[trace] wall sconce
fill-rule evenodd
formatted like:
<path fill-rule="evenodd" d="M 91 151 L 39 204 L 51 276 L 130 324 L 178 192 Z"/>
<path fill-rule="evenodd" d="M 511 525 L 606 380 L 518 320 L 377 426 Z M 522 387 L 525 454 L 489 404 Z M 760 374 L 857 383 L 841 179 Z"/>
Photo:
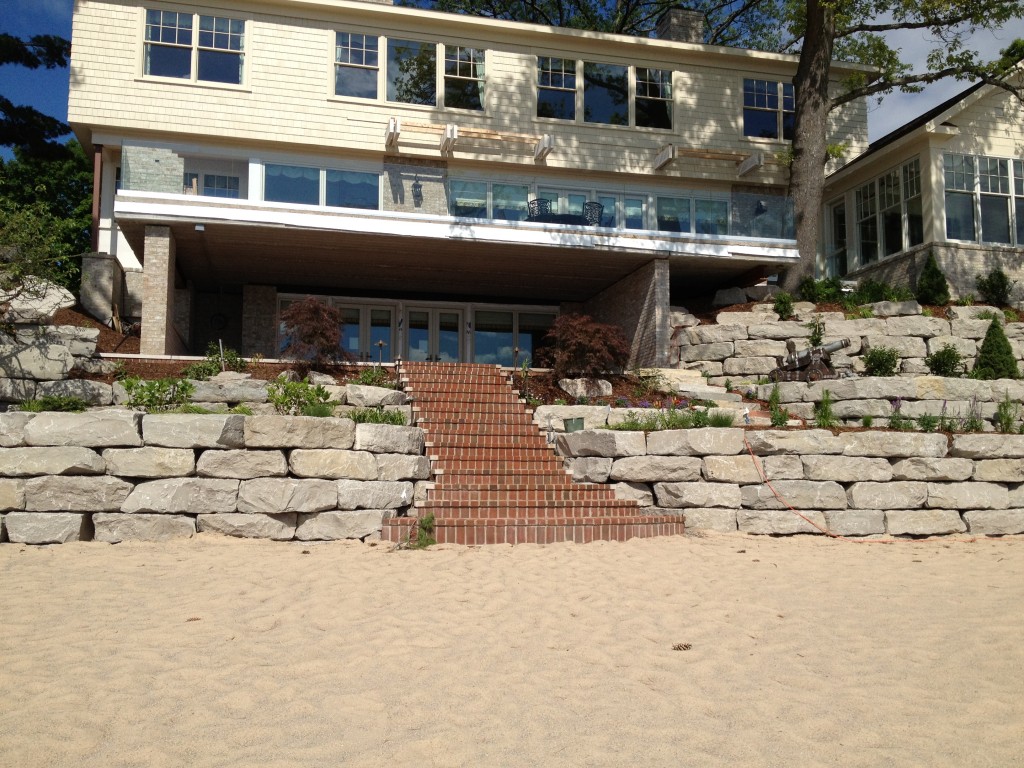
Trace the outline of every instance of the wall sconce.
<path fill-rule="evenodd" d="M 755 210 L 755 215 L 762 215 L 768 212 L 768 208 L 767 203 L 763 200 L 759 200 L 756 205 Z"/>
<path fill-rule="evenodd" d="M 412 198 L 415 207 L 420 207 L 423 202 L 423 187 L 417 176 L 411 186 Z"/>

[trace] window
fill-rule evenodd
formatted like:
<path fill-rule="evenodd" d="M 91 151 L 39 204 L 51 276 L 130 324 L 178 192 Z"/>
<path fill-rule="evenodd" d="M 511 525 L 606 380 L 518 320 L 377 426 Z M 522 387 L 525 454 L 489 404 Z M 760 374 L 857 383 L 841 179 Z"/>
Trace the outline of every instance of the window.
<path fill-rule="evenodd" d="M 513 221 L 526 220 L 528 213 L 528 203 L 530 187 L 524 184 L 503 183 L 452 179 L 449 183 L 449 215 L 461 217 Z"/>
<path fill-rule="evenodd" d="M 371 173 L 274 164 L 267 164 L 264 168 L 264 201 L 377 210 L 379 206 L 379 174 Z M 321 198 L 321 186 L 325 192 Z"/>
<path fill-rule="evenodd" d="M 245 22 L 241 19 L 157 10 L 146 10 L 144 73 L 153 76 L 241 85 L 243 81 Z M 198 27 L 198 36 L 193 34 Z"/>
<path fill-rule="evenodd" d="M 482 110 L 484 97 L 484 50 L 458 46 L 445 46 L 444 95 L 444 107 L 449 108 L 456 108 L 474 110 Z"/>
<path fill-rule="evenodd" d="M 672 72 L 667 70 L 643 68 L 636 68 L 636 117 L 635 124 L 640 127 L 646 127 L 668 129 L 672 129 Z"/>
<path fill-rule="evenodd" d="M 584 122 L 618 125 L 629 125 L 628 70 L 626 66 L 585 62 L 583 67 L 584 77 Z"/>
<path fill-rule="evenodd" d="M 327 169 L 326 176 L 325 205 L 333 207 L 344 207 L 375 210 L 379 208 L 379 174 Z"/>
<path fill-rule="evenodd" d="M 744 100 L 743 119 L 745 136 L 759 138 L 792 140 L 795 111 L 794 89 L 792 84 L 766 80 L 744 79 Z"/>
<path fill-rule="evenodd" d="M 903 165 L 903 197 L 907 218 L 907 232 L 908 238 L 907 247 L 912 247 L 924 243 L 924 233 L 920 163 L 917 158 Z"/>
<path fill-rule="evenodd" d="M 335 95 L 373 99 L 377 99 L 379 65 L 378 40 L 377 36 L 337 32 L 335 52 Z"/>
<path fill-rule="evenodd" d="M 868 264 L 878 260 L 879 252 L 876 184 L 872 182 L 859 189 L 856 193 L 857 231 L 860 250 L 861 264 Z"/>
<path fill-rule="evenodd" d="M 980 196 L 980 204 L 981 238 L 983 242 L 1011 244 L 1010 213 L 1009 207 L 1010 195 L 1009 161 L 1005 159 L 981 157 L 978 160 L 978 177 Z"/>
<path fill-rule="evenodd" d="M 576 61 L 556 58 L 538 57 L 538 93 L 537 116 L 542 117 L 575 120 L 576 76 Z"/>
<path fill-rule="evenodd" d="M 878 181 L 878 195 L 881 214 L 882 255 L 888 256 L 898 252 L 903 248 L 900 179 L 899 170 L 894 170 L 881 177 Z"/>
<path fill-rule="evenodd" d="M 724 235 L 729 233 L 729 209 L 728 202 L 723 200 L 708 200 L 696 199 L 695 204 L 695 222 L 697 234 L 714 235 Z"/>
<path fill-rule="evenodd" d="M 946 153 L 944 157 L 946 226 L 946 237 L 953 240 L 975 240 L 974 179 L 974 158 L 966 155 Z"/>
<path fill-rule="evenodd" d="M 487 218 L 487 183 L 483 182 L 451 180 L 449 184 L 450 191 L 449 200 L 449 215 L 473 218 Z"/>
<path fill-rule="evenodd" d="M 501 220 L 520 221 L 527 219 L 528 211 L 529 187 L 526 185 L 495 183 L 492 186 L 492 218 Z"/>
<path fill-rule="evenodd" d="M 1020 245 L 1024 244 L 1024 163 L 1020 160 L 1013 160 L 1014 189 L 1014 212 L 1016 224 L 1016 243 Z"/>
<path fill-rule="evenodd" d="M 213 174 L 204 174 L 203 179 L 203 195 L 214 197 L 234 199 L 238 199 L 240 190 L 239 177 Z"/>
<path fill-rule="evenodd" d="M 538 57 L 537 117 L 575 121 L 577 117 L 576 104 L 582 102 L 582 121 L 588 123 L 667 129 L 672 128 L 672 71 L 605 63 L 586 62 L 548 57 Z M 582 82 L 582 95 L 577 92 Z"/>
<path fill-rule="evenodd" d="M 320 201 L 319 188 L 320 170 L 315 168 L 267 164 L 265 168 L 264 199 L 268 201 L 298 204 L 318 205 Z"/>
<path fill-rule="evenodd" d="M 828 276 L 843 276 L 848 272 L 847 249 L 847 238 L 846 205 L 845 201 L 839 201 L 829 207 L 828 228 L 828 255 L 826 267 Z"/>
<path fill-rule="evenodd" d="M 406 40 L 388 39 L 387 44 L 387 101 L 422 105 L 437 106 L 436 64 L 437 54 L 437 44 Z"/>
<path fill-rule="evenodd" d="M 625 196 L 623 200 L 624 228 L 629 229 L 646 229 L 646 214 L 647 202 L 645 197 L 637 197 Z"/>
<path fill-rule="evenodd" d="M 691 232 L 691 198 L 669 197 L 658 197 L 656 205 L 657 225 L 658 230 L 677 232 Z"/>

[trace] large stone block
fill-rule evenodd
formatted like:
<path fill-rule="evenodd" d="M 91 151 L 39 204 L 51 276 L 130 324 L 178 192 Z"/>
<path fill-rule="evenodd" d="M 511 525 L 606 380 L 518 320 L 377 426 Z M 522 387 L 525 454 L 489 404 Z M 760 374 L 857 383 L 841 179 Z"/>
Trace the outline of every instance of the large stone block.
<path fill-rule="evenodd" d="M 25 425 L 25 443 L 31 446 L 53 446 L 114 447 L 137 447 L 143 444 L 140 429 L 143 414 L 130 411 L 109 410 L 78 413 L 42 412 Z"/>
<path fill-rule="evenodd" d="M 59 397 L 77 397 L 90 406 L 107 406 L 113 402 L 111 385 L 101 382 L 82 379 L 71 379 L 56 381 L 44 381 L 37 384 L 36 397 L 41 398 L 46 396 Z"/>
<path fill-rule="evenodd" d="M 296 513 L 289 513 L 274 515 L 235 513 L 226 513 L 222 514 L 200 514 L 197 518 L 198 532 L 209 532 L 236 537 L 278 540 L 286 541 L 294 538 L 296 527 Z"/>
<path fill-rule="evenodd" d="M 5 526 L 9 540 L 14 543 L 35 544 L 56 544 L 89 539 L 91 531 L 89 516 L 85 514 L 67 512 L 63 513 L 10 512 L 5 517 Z"/>
<path fill-rule="evenodd" d="M 589 430 L 604 426 L 608 423 L 609 409 L 602 406 L 567 406 L 541 405 L 534 410 L 533 422 L 543 429 L 558 432 L 564 432 L 564 419 L 584 418 L 584 429 Z"/>
<path fill-rule="evenodd" d="M 737 525 L 739 530 L 750 534 L 771 535 L 788 535 L 804 533 L 819 534 L 828 526 L 822 511 L 814 510 L 802 510 L 800 516 L 788 509 L 739 509 L 737 513 Z M 807 520 L 812 521 L 816 526 Z"/>
<path fill-rule="evenodd" d="M 414 502 L 414 490 L 413 483 L 408 481 L 375 481 L 337 480 L 336 485 L 336 508 L 342 510 L 369 509 L 397 509 L 408 506 Z"/>
<path fill-rule="evenodd" d="M 962 510 L 979 509 L 1006 509 L 1009 505 L 1008 489 L 1004 486 L 996 483 L 972 481 L 959 483 L 927 483 L 928 494 L 927 503 L 928 508 L 936 508 Z"/>
<path fill-rule="evenodd" d="M 696 481 L 700 480 L 702 462 L 700 458 L 688 456 L 632 456 L 615 460 L 610 471 L 610 480 L 620 482 L 653 482 Z"/>
<path fill-rule="evenodd" d="M 865 536 L 885 533 L 885 519 L 883 510 L 853 509 L 845 510 L 825 510 L 824 515 L 828 529 L 831 533 L 841 536 Z"/>
<path fill-rule="evenodd" d="M 885 320 L 876 318 L 864 318 L 849 320 L 827 320 L 825 324 L 826 338 L 843 338 L 858 339 L 865 336 L 874 335 L 881 335 L 885 333 Z"/>
<path fill-rule="evenodd" d="M 913 381 L 915 388 L 912 397 L 918 400 L 931 400 L 942 401 L 953 400 L 968 401 L 975 397 L 981 401 L 987 401 L 991 399 L 992 390 L 990 381 L 977 380 L 964 378 L 951 378 L 928 375 L 916 377 Z"/>
<path fill-rule="evenodd" d="M 876 317 L 883 317 L 887 318 L 905 316 L 918 316 L 922 314 L 922 309 L 919 303 L 913 300 L 899 302 L 887 301 L 875 302 L 867 305 Z"/>
<path fill-rule="evenodd" d="M 409 397 L 402 391 L 386 388 L 363 385 L 349 384 L 347 388 L 347 403 L 352 406 L 363 407 L 376 407 L 394 405 L 406 405 Z"/>
<path fill-rule="evenodd" d="M 66 325 L 32 325 L 17 327 L 14 337 L 17 343 L 29 345 L 50 344 L 67 347 L 74 357 L 90 357 L 95 354 L 96 347 L 99 337 L 99 329 Z"/>
<path fill-rule="evenodd" d="M 653 488 L 658 506 L 672 508 L 699 507 L 724 507 L 735 508 L 741 505 L 741 490 L 738 485 L 719 483 L 695 482 L 667 482 L 654 484 Z"/>
<path fill-rule="evenodd" d="M 874 458 L 808 455 L 801 457 L 805 478 L 809 480 L 833 480 L 837 482 L 848 482 L 867 481 L 886 482 L 892 479 L 892 467 L 886 459 Z"/>
<path fill-rule="evenodd" d="M 377 480 L 384 481 L 424 480 L 430 479 L 430 464 L 427 456 L 417 456 L 406 454 L 376 454 L 377 466 Z"/>
<path fill-rule="evenodd" d="M 118 511 L 132 490 L 132 484 L 110 476 L 89 477 L 67 476 L 45 476 L 26 479 L 25 484 L 25 510 L 30 511 L 53 512 L 59 511 L 88 512 Z"/>
<path fill-rule="evenodd" d="M 73 446 L 61 446 L 57 447 L 31 447 L 0 449 L 0 476 L 17 477 L 45 475 L 99 475 L 105 472 L 106 464 L 99 454 L 88 448 Z"/>
<path fill-rule="evenodd" d="M 295 534 L 296 539 L 305 541 L 316 540 L 330 540 L 361 539 L 381 531 L 385 510 L 366 509 L 354 511 L 330 511 L 307 515 L 300 515 Z"/>
<path fill-rule="evenodd" d="M 192 475 L 195 470 L 195 454 L 193 450 L 155 447 L 145 447 L 130 449 L 107 449 L 103 451 L 103 460 L 106 464 L 107 474 L 126 477 L 146 478 L 182 477 Z"/>
<path fill-rule="evenodd" d="M 373 453 L 410 454 L 417 455 L 423 454 L 424 442 L 423 430 L 418 427 L 363 423 L 356 426 L 355 443 L 355 450 L 369 451 Z"/>
<path fill-rule="evenodd" d="M 904 480 L 915 481 L 963 481 L 968 479 L 972 476 L 974 469 L 974 464 L 971 460 L 962 458 L 933 458 L 913 457 L 892 462 L 893 479 L 900 481 Z"/>
<path fill-rule="evenodd" d="M 773 323 L 753 324 L 748 326 L 748 338 L 753 339 L 771 339 L 778 340 L 801 339 L 809 337 L 811 331 L 804 323 L 792 321 L 781 321 Z"/>
<path fill-rule="evenodd" d="M 971 510 L 964 513 L 963 518 L 967 525 L 970 533 L 978 535 L 1003 535 L 1024 533 L 1024 509 L 1020 508 L 1013 509 L 993 510 Z"/>
<path fill-rule="evenodd" d="M 860 509 L 904 509 L 924 507 L 928 497 L 928 487 L 926 483 L 913 481 L 893 481 L 891 482 L 855 482 L 847 490 L 848 503 L 851 508 Z"/>
<path fill-rule="evenodd" d="M 607 482 L 614 459 L 599 457 L 582 457 L 565 460 L 565 467 L 572 470 L 574 482 L 599 483 Z"/>
<path fill-rule="evenodd" d="M 746 437 L 752 451 L 760 456 L 783 454 L 801 455 L 812 454 L 837 454 L 842 452 L 843 446 L 837 437 L 827 430 L 815 429 L 811 430 L 754 430 L 747 432 Z"/>
<path fill-rule="evenodd" d="M 352 420 L 344 418 L 326 418 L 299 416 L 266 415 L 246 417 L 244 423 L 244 444 L 248 448 L 351 449 L 355 439 L 355 424 Z"/>
<path fill-rule="evenodd" d="M 369 452 L 359 451 L 324 449 L 296 449 L 291 452 L 288 463 L 291 473 L 299 477 L 334 479 L 378 480 L 378 465 L 377 458 Z"/>
<path fill-rule="evenodd" d="M 329 480 L 261 477 L 242 481 L 238 489 L 237 511 L 241 513 L 258 514 L 277 514 L 289 512 L 310 513 L 337 508 L 338 492 L 335 483 Z"/>
<path fill-rule="evenodd" d="M 986 334 L 991 321 L 986 319 L 956 319 L 951 322 L 951 336 L 962 339 L 978 340 L 983 339 Z"/>
<path fill-rule="evenodd" d="M 557 437 L 556 448 L 560 455 L 572 457 L 593 456 L 617 458 L 621 457 L 643 455 L 647 452 L 644 432 L 625 432 L 606 430 L 584 430 L 571 433 L 561 434 Z"/>
<path fill-rule="evenodd" d="M 1007 483 L 1017 483 L 1024 482 L 1024 462 L 1019 459 L 991 459 L 976 461 L 973 479 L 977 481 L 985 481 Z"/>
<path fill-rule="evenodd" d="M 936 458 L 945 457 L 947 450 L 947 440 L 944 434 L 883 432 L 877 431 L 843 433 L 838 437 L 844 456 L 861 456 L 887 458 L 929 457 Z"/>
<path fill-rule="evenodd" d="M 127 541 L 166 541 L 178 538 L 191 538 L 196 532 L 196 522 L 194 517 L 181 515 L 100 513 L 95 513 L 92 518 L 94 529 L 94 539 L 101 542 L 116 543 Z"/>
<path fill-rule="evenodd" d="M 207 448 L 224 449 L 241 448 L 245 446 L 244 429 L 246 417 L 234 414 L 149 414 L 142 419 L 143 435 L 147 446 L 200 449 Z"/>
<path fill-rule="evenodd" d="M 916 535 L 920 536 L 943 535 L 966 532 L 966 526 L 960 516 L 955 510 L 939 509 L 912 509 L 910 510 L 886 510 L 885 515 L 887 532 L 892 535 Z"/>
<path fill-rule="evenodd" d="M 75 306 L 75 297 L 69 290 L 54 283 L 29 275 L 24 284 L 28 289 L 0 293 L 0 304 L 5 305 L 0 317 L 3 322 L 21 324 L 49 324 L 57 311 L 62 308 L 69 308 Z"/>
<path fill-rule="evenodd" d="M 737 514 L 735 509 L 721 508 L 686 508 L 683 513 L 686 530 L 708 530 L 729 533 L 737 530 Z"/>
<path fill-rule="evenodd" d="M 612 383 L 604 379 L 592 378 L 563 378 L 558 380 L 558 387 L 572 399 L 585 398 L 607 397 L 613 394 Z"/>
<path fill-rule="evenodd" d="M 0 511 L 17 510 L 23 510 L 25 507 L 25 481 L 21 479 L 0 479 Z"/>
<path fill-rule="evenodd" d="M 734 356 L 734 342 L 717 342 L 708 344 L 697 344 L 680 348 L 680 361 L 686 363 L 701 361 L 721 361 Z"/>
<path fill-rule="evenodd" d="M 950 335 L 950 322 L 942 318 L 923 316 L 919 314 L 915 316 L 891 317 L 886 321 L 886 334 L 891 337 L 916 337 L 929 338 Z"/>
<path fill-rule="evenodd" d="M 912 398 L 917 393 L 913 380 L 897 377 L 866 377 L 862 378 L 848 378 L 820 381 L 807 386 L 805 401 L 821 402 L 825 389 L 829 391 L 833 401 L 854 400 L 890 400 L 896 398 Z"/>
<path fill-rule="evenodd" d="M 191 398 L 194 403 L 265 403 L 268 399 L 268 381 L 239 377 L 224 377 L 224 373 L 207 381 L 193 381 L 195 388 Z"/>
<path fill-rule="evenodd" d="M 766 485 L 749 485 L 741 487 L 741 496 L 742 506 L 749 509 L 783 509 L 785 504 L 776 497 L 776 493 L 789 505 L 799 510 L 814 509 L 818 510 L 847 508 L 847 499 L 846 492 L 840 484 L 832 481 L 782 480 L 772 483 L 774 491 Z"/>
<path fill-rule="evenodd" d="M 616 499 L 634 500 L 642 507 L 651 507 L 654 503 L 654 496 L 650 485 L 642 482 L 619 482 L 612 485 Z"/>
<path fill-rule="evenodd" d="M 763 384 L 758 386 L 756 392 L 758 399 L 767 401 L 771 397 L 774 390 L 777 386 L 779 393 L 779 401 L 782 403 L 794 403 L 806 401 L 811 386 L 803 382 L 780 382 L 776 384 L 765 385 Z"/>
<path fill-rule="evenodd" d="M 0 377 L 0 402 L 19 403 L 29 400 L 34 399 L 36 395 L 37 386 L 35 380 L 25 379 L 20 379 Z"/>
<path fill-rule="evenodd" d="M 742 484 L 763 483 L 762 471 L 768 480 L 789 479 L 803 479 L 803 468 L 799 456 L 784 456 L 751 457 L 748 453 L 734 456 L 705 456 L 703 463 L 703 477 L 710 482 L 722 482 Z"/>
<path fill-rule="evenodd" d="M 1024 458 L 1024 435 L 994 434 L 963 434 L 954 436 L 950 456 L 973 459 Z"/>
<path fill-rule="evenodd" d="M 874 399 L 872 400 L 847 400 L 834 403 L 832 407 L 834 415 L 840 419 L 860 419 L 866 415 L 878 418 L 888 418 L 892 413 L 892 404 L 889 400 Z"/>
<path fill-rule="evenodd" d="M 232 479 L 173 478 L 150 481 L 137 485 L 119 509 L 125 513 L 193 514 L 235 512 L 239 481 Z"/>
<path fill-rule="evenodd" d="M 772 358 L 780 356 L 785 356 L 787 353 L 785 341 L 775 340 L 760 339 L 758 340 L 744 340 L 735 342 L 735 355 L 739 357 L 767 357 Z"/>
<path fill-rule="evenodd" d="M 976 355 L 978 348 L 978 343 L 974 340 L 955 337 L 947 334 L 947 336 L 937 336 L 927 340 L 927 350 L 929 355 L 935 354 L 947 346 L 951 346 L 959 352 L 964 358 L 972 358 Z"/>
<path fill-rule="evenodd" d="M 756 305 L 749 311 L 736 311 L 718 312 L 715 322 L 720 325 L 747 326 L 754 324 L 759 325 L 777 322 L 779 318 L 770 305 Z M 745 299 L 740 302 L 745 304 Z"/>
<path fill-rule="evenodd" d="M 24 427 L 33 419 L 35 414 L 25 412 L 14 411 L 0 413 L 0 448 L 19 447 L 25 445 Z"/>
<path fill-rule="evenodd" d="M 735 455 L 744 451 L 744 430 L 735 428 L 696 428 L 698 429 L 670 430 L 649 433 L 647 437 L 647 453 L 652 455 L 673 456 Z"/>
<path fill-rule="evenodd" d="M 196 471 L 199 476 L 208 477 L 246 479 L 261 477 L 284 477 L 288 472 L 288 463 L 283 452 L 278 450 L 208 450 L 201 454 L 196 465 Z"/>
<path fill-rule="evenodd" d="M 767 357 L 734 357 L 724 361 L 723 368 L 723 375 L 732 376 L 751 376 L 766 375 L 777 367 L 777 362 L 775 358 Z"/>
<path fill-rule="evenodd" d="M 730 325 L 717 324 L 692 327 L 685 331 L 691 345 L 697 345 L 746 340 L 748 336 L 746 325 Z"/>
<path fill-rule="evenodd" d="M 74 357 L 68 348 L 59 345 L 47 344 L 15 345 L 5 344 L 0 346 L 0 376 L 13 379 L 54 380 L 65 378 L 74 366 Z"/>

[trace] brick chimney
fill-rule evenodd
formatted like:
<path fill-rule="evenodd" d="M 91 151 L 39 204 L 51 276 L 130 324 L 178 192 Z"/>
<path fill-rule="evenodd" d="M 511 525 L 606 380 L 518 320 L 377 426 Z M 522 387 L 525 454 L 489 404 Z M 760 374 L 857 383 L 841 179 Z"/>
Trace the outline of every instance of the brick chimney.
<path fill-rule="evenodd" d="M 658 20 L 656 31 L 656 38 L 680 42 L 700 44 L 704 42 L 704 25 L 705 21 L 703 12 L 679 6 L 668 9 Z"/>

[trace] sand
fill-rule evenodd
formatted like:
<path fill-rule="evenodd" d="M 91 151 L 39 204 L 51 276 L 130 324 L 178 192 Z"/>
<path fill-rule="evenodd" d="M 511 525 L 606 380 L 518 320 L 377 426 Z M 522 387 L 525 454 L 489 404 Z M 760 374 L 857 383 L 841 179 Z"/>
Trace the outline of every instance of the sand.
<path fill-rule="evenodd" d="M 863 546 L 811 537 L 780 539 L 721 534 L 605 544 L 471 548 L 447 546 L 421 553 L 347 544 L 301 544 L 243 541 L 206 535 L 169 544 L 0 546 L 0 766 L 1010 766 L 1024 764 L 1024 538 Z"/>

